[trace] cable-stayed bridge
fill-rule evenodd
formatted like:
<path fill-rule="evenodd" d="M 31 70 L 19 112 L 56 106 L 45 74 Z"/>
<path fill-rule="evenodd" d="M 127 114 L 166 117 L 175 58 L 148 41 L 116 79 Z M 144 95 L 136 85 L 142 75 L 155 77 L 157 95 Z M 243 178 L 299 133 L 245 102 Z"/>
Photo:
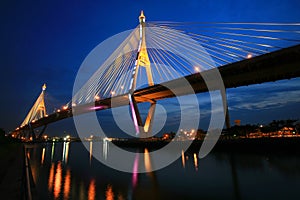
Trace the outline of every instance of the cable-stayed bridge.
<path fill-rule="evenodd" d="M 20 134 L 26 130 L 31 132 L 34 138 L 34 129 L 38 127 L 44 127 L 40 134 L 42 135 L 47 125 L 56 121 L 78 114 L 120 106 L 130 105 L 132 119 L 137 133 L 147 133 L 151 131 L 156 102 L 161 99 L 190 94 L 192 92 L 186 88 L 191 86 L 194 93 L 206 92 L 211 89 L 220 90 L 218 83 L 214 75 L 217 71 L 222 79 L 224 88 L 229 88 L 298 77 L 300 73 L 300 39 L 299 23 L 200 23 L 146 22 L 143 11 L 139 18 L 139 24 L 119 46 L 104 62 L 88 80 L 73 96 L 72 100 L 54 113 L 47 115 L 45 110 L 44 97 L 44 86 L 40 96 L 24 121 L 13 133 Z M 137 104 L 149 101 L 151 105 L 145 122 L 142 121 Z M 224 109 L 227 110 L 226 97 L 226 91 L 223 91 Z M 228 112 L 226 112 L 226 126 L 230 127 Z M 170 88 L 177 88 L 175 94 Z M 209 88 L 207 81 L 214 86 Z M 204 79 L 211 76 L 210 80 Z M 188 85 L 184 84 L 186 80 Z"/>

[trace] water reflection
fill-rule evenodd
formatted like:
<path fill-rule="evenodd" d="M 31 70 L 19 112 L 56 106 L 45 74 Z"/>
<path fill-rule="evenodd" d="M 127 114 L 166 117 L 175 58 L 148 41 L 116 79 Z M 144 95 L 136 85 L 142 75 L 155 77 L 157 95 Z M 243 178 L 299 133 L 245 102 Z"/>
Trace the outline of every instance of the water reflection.
<path fill-rule="evenodd" d="M 80 182 L 79 191 L 79 200 L 84 200 L 86 197 L 85 192 L 86 194 L 84 183 L 83 181 Z"/>
<path fill-rule="evenodd" d="M 67 164 L 68 160 L 69 150 L 69 143 L 71 142 L 63 142 L 63 149 L 62 162 L 63 160 L 64 164 Z"/>
<path fill-rule="evenodd" d="M 185 157 L 183 149 L 181 155 L 182 165 L 184 169 L 185 167 Z"/>
<path fill-rule="evenodd" d="M 42 153 L 41 164 L 43 165 L 45 157 L 45 148 L 43 148 Z"/>
<path fill-rule="evenodd" d="M 109 184 L 106 189 L 106 193 L 105 191 L 106 196 L 106 200 L 114 200 L 114 194 L 112 188 L 111 184 L 110 186 Z"/>
<path fill-rule="evenodd" d="M 70 192 L 71 182 L 71 172 L 69 168 L 67 168 L 67 169 L 64 181 L 64 199 L 69 199 Z"/>
<path fill-rule="evenodd" d="M 198 171 L 198 156 L 197 155 L 199 154 L 194 153 L 193 156 L 194 158 L 194 162 L 195 170 Z"/>
<path fill-rule="evenodd" d="M 89 143 L 89 156 L 90 164 L 91 166 L 93 152 L 93 143 L 91 140 Z"/>
<path fill-rule="evenodd" d="M 51 163 L 51 165 L 48 181 L 48 188 L 49 192 L 52 192 L 52 189 L 54 177 L 55 163 Z"/>
<path fill-rule="evenodd" d="M 108 140 L 104 139 L 103 142 L 103 154 L 104 160 L 107 160 L 108 152 L 109 148 L 108 150 L 109 146 Z"/>
<path fill-rule="evenodd" d="M 137 184 L 138 180 L 138 171 L 139 157 L 139 153 L 136 153 L 136 155 L 133 166 L 132 177 L 132 184 L 133 188 L 135 188 Z"/>
<path fill-rule="evenodd" d="M 112 159 L 107 153 L 108 148 L 113 152 L 113 147 L 101 142 L 97 142 L 89 143 L 90 152 L 88 155 L 86 150 L 81 143 L 61 142 L 63 143 L 54 143 L 37 145 L 31 149 L 29 154 L 32 173 L 36 176 L 35 180 L 38 193 L 39 199 L 87 199 L 91 200 L 100 199 L 197 199 L 200 194 L 206 199 L 240 199 L 246 197 L 250 199 L 255 199 L 256 195 L 260 194 L 262 198 L 272 198 L 281 197 L 284 193 L 287 197 L 300 195 L 300 191 L 291 189 L 290 185 L 298 185 L 300 177 L 300 162 L 298 155 L 278 154 L 261 154 L 226 152 L 215 152 L 201 160 L 201 165 L 199 166 L 200 161 L 197 156 L 198 152 L 191 150 L 186 152 L 182 151 L 181 156 L 177 161 L 168 167 L 151 173 L 156 161 L 151 157 L 150 149 L 141 149 L 137 152 L 144 152 L 144 154 L 136 153 L 134 161 L 132 164 L 132 173 L 125 173 L 114 170 L 96 161 L 93 157 L 96 153 L 103 154 L 103 158 Z M 138 168 L 144 168 L 149 173 L 138 173 Z M 280 193 L 272 188 L 277 187 L 280 185 Z M 255 188 L 249 188 L 249 184 L 255 184 Z M 221 189 L 215 192 L 215 188 L 227 188 Z M 288 183 L 284 186 L 282 182 Z"/>
<path fill-rule="evenodd" d="M 55 143 L 53 141 L 51 151 L 51 162 L 53 160 L 55 148 Z"/>
<path fill-rule="evenodd" d="M 147 148 L 145 148 L 144 153 L 144 160 L 145 168 L 147 172 L 152 172 L 152 168 L 151 164 L 150 155 Z"/>
<path fill-rule="evenodd" d="M 54 197 L 56 200 L 59 196 L 61 192 L 62 176 L 62 172 L 61 163 L 60 161 L 57 165 L 55 176 L 54 183 L 54 190 L 53 195 L 54 193 Z"/>
<path fill-rule="evenodd" d="M 88 190 L 88 200 L 95 200 L 96 194 L 96 190 L 95 179 L 92 179 L 90 182 Z"/>

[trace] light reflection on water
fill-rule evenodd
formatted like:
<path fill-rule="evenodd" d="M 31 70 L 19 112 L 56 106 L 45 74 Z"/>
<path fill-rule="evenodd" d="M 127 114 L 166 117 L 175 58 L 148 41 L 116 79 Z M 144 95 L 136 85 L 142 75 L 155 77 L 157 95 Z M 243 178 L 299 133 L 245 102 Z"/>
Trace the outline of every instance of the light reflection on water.
<path fill-rule="evenodd" d="M 59 163 L 57 164 L 56 169 L 54 181 L 54 197 L 56 200 L 59 196 L 61 192 L 62 180 L 62 173 L 61 162 L 57 162 Z"/>
<path fill-rule="evenodd" d="M 114 150 L 107 142 L 89 142 L 90 151 L 86 150 L 81 143 L 76 143 L 64 142 L 61 143 L 35 144 L 29 151 L 32 172 L 36 186 L 37 194 L 40 199 L 78 199 L 82 200 L 111 199 L 195 199 L 203 198 L 224 199 L 243 199 L 247 198 L 252 199 L 299 197 L 300 191 L 294 189 L 290 186 L 299 186 L 300 174 L 300 162 L 298 155 L 276 154 L 268 154 L 264 153 L 258 154 L 244 153 L 216 152 L 203 159 L 197 159 L 198 152 L 192 150 L 188 152 L 181 152 L 181 156 L 176 162 L 165 168 L 151 173 L 153 166 L 148 149 L 143 149 L 144 155 L 137 153 L 132 168 L 132 173 L 119 172 L 115 170 L 111 169 L 94 159 L 93 153 L 101 153 L 104 159 L 112 159 L 109 152 Z M 139 168 L 143 165 L 148 173 L 141 174 L 137 173 Z"/>

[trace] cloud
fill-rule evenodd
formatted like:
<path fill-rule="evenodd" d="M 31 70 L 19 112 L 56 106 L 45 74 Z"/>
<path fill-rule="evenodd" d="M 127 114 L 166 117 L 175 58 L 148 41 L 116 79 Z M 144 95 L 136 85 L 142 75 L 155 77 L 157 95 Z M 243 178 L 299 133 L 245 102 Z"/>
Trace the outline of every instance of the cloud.
<path fill-rule="evenodd" d="M 294 80 L 271 83 L 266 84 L 262 85 L 256 85 L 252 87 L 244 87 L 240 89 L 235 89 L 238 91 L 233 91 L 229 93 L 228 97 L 228 101 L 230 106 L 229 109 L 232 110 L 246 109 L 247 110 L 256 110 L 280 108 L 286 106 L 287 104 L 300 102 L 300 89 L 299 87 L 300 79 L 294 79 Z"/>

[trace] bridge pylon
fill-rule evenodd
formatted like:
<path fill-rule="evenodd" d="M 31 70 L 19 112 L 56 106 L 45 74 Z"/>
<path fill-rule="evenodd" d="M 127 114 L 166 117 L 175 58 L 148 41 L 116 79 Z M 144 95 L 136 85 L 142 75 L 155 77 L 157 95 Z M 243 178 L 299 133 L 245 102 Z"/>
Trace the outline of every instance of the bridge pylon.
<path fill-rule="evenodd" d="M 29 133 L 27 134 L 30 138 L 30 135 L 34 141 L 37 138 L 33 128 L 32 128 L 31 124 L 38 120 L 47 116 L 46 108 L 45 103 L 44 97 L 45 97 L 46 84 L 43 84 L 42 89 L 42 91 L 37 99 L 31 109 L 28 113 L 26 117 L 23 122 L 22 121 L 21 127 L 28 126 Z M 41 137 L 45 130 L 47 125 L 45 125 L 38 137 L 39 138 Z"/>
<path fill-rule="evenodd" d="M 137 136 L 138 135 L 140 135 L 140 137 L 147 137 L 152 130 L 153 119 L 155 111 L 156 105 L 156 101 L 154 100 L 149 100 L 150 104 L 150 106 L 147 117 L 144 124 L 142 122 L 138 107 L 133 94 L 136 88 L 137 80 L 139 69 L 140 67 L 144 67 L 146 71 L 148 83 L 149 86 L 153 86 L 154 84 L 151 67 L 146 44 L 145 22 L 146 18 L 142 10 L 141 13 L 139 17 L 139 26 L 140 34 L 138 50 L 137 57 L 134 68 L 131 80 L 131 82 L 129 90 L 129 101 L 133 120 Z"/>

